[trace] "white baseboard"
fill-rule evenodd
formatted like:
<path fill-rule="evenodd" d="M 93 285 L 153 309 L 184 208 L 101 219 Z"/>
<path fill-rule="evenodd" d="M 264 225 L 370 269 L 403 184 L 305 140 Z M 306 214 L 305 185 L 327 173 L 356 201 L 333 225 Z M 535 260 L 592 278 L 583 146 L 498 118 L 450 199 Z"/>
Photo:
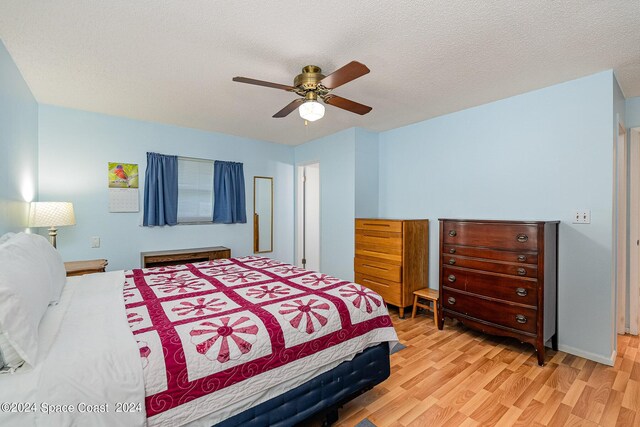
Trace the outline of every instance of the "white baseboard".
<path fill-rule="evenodd" d="M 614 365 L 617 354 L 617 350 L 614 350 L 609 358 L 601 355 L 589 352 L 564 345 L 560 344 L 558 346 L 559 350 L 573 355 L 581 357 L 610 366 Z"/>

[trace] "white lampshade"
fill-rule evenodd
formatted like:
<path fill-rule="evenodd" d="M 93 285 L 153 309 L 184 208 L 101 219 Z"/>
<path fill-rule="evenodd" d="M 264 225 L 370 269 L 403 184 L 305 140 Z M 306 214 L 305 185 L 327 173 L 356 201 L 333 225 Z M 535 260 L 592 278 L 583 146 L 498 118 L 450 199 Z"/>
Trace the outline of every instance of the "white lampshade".
<path fill-rule="evenodd" d="M 301 118 L 308 121 L 312 122 L 322 118 L 324 116 L 325 108 L 322 104 L 314 100 L 310 100 L 305 102 L 299 106 L 299 113 Z"/>
<path fill-rule="evenodd" d="M 32 202 L 30 205 L 29 221 L 28 223 L 29 227 L 51 227 L 75 225 L 75 217 L 72 203 L 68 202 Z"/>
<path fill-rule="evenodd" d="M 30 207 L 28 227 L 49 227 L 49 235 L 50 241 L 54 248 L 56 247 L 57 235 L 57 231 L 56 227 L 63 226 L 75 225 L 75 217 L 72 203 L 68 202 L 31 202 Z"/>

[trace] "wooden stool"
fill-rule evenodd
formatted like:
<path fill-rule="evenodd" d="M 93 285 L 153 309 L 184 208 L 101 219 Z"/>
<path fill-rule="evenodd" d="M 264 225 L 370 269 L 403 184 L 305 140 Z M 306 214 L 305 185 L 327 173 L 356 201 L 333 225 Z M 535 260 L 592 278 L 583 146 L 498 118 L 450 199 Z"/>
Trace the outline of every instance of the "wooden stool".
<path fill-rule="evenodd" d="M 428 288 L 425 288 L 414 291 L 414 300 L 413 305 L 412 318 L 414 318 L 416 313 L 417 307 L 428 309 L 433 311 L 434 315 L 434 321 L 437 327 L 437 325 L 439 292 Z M 427 300 L 426 304 L 418 301 L 420 297 Z M 433 304 L 433 308 L 430 306 L 428 301 L 431 301 Z"/>

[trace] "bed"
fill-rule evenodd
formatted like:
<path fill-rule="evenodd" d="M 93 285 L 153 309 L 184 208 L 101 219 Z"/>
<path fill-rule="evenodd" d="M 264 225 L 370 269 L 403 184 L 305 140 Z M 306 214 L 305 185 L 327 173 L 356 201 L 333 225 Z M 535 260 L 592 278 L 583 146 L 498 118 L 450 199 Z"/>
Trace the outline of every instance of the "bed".
<path fill-rule="evenodd" d="M 166 426 L 294 425 L 319 412 L 327 412 L 332 419 L 339 405 L 389 376 L 389 351 L 398 340 L 381 297 L 359 285 L 263 257 L 245 257 L 183 265 L 103 273 L 68 279 L 55 305 L 48 305 L 37 326 L 37 354 L 12 374 L 0 375 L 0 402 L 11 402 L 13 407 L 0 408 L 0 424 L 33 425 L 132 425 Z M 5 336 L 12 331 L 6 316 L 0 315 L 0 328 Z M 0 272 L 0 297 L 7 281 Z M 3 251 L 0 243 L 0 267 Z"/>

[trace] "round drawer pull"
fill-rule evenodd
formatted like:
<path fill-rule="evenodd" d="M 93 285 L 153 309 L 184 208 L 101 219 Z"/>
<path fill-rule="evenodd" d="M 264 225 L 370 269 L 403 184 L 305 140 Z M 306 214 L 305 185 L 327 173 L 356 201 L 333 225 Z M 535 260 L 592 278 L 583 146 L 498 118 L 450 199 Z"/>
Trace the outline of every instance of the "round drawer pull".
<path fill-rule="evenodd" d="M 526 260 L 526 256 L 522 255 L 519 255 L 517 258 L 518 261 L 521 262 L 525 262 Z"/>
<path fill-rule="evenodd" d="M 449 275 L 447 279 L 448 279 L 448 281 L 453 283 L 454 281 L 455 283 L 456 279 L 455 275 L 451 274 L 452 275 Z"/>
<path fill-rule="evenodd" d="M 448 301 L 449 304 L 454 305 L 456 303 L 456 299 L 453 297 L 448 297 L 447 301 Z"/>
<path fill-rule="evenodd" d="M 450 235 L 448 236 L 455 237 L 457 234 L 458 233 L 454 230 L 450 230 L 448 234 Z"/>
<path fill-rule="evenodd" d="M 517 295 L 522 297 L 527 296 L 528 292 L 525 288 L 517 288 L 515 291 Z"/>
<path fill-rule="evenodd" d="M 521 276 L 527 275 L 526 274 L 526 269 L 521 267 L 517 269 L 517 274 Z"/>
<path fill-rule="evenodd" d="M 450 265 L 454 265 L 456 262 L 456 260 L 452 258 L 450 260 L 449 258 L 449 263 Z"/>
<path fill-rule="evenodd" d="M 528 236 L 525 234 L 519 234 L 516 236 L 516 240 L 521 243 L 527 242 L 528 240 Z"/>
<path fill-rule="evenodd" d="M 454 254 L 456 253 L 456 249 L 454 248 L 450 248 L 449 251 L 450 254 Z"/>
<path fill-rule="evenodd" d="M 528 320 L 526 316 L 519 314 L 515 316 L 515 319 L 518 323 L 525 324 L 527 321 Z"/>

